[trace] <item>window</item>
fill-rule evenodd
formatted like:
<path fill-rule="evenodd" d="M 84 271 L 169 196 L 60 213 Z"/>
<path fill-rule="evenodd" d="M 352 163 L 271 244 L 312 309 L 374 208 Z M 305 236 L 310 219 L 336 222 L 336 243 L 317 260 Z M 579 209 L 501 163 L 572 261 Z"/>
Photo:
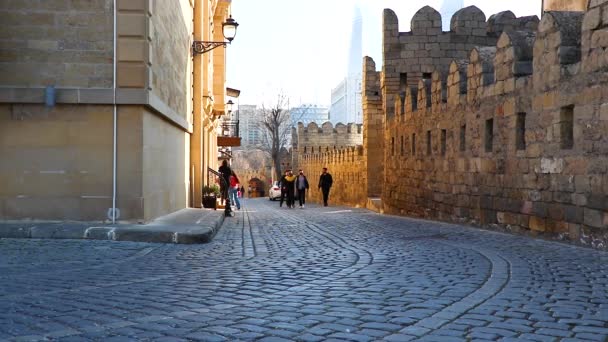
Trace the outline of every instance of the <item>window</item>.
<path fill-rule="evenodd" d="M 494 137 L 493 130 L 493 119 L 487 119 L 485 123 L 485 151 L 488 152 L 492 152 L 493 148 L 493 141 Z"/>
<path fill-rule="evenodd" d="M 519 113 L 517 114 L 516 123 L 516 149 L 519 150 L 525 150 L 526 146 L 525 136 L 526 124 L 526 113 Z"/>
<path fill-rule="evenodd" d="M 423 73 L 422 77 L 424 81 L 425 80 L 431 80 L 432 78 L 432 73 Z"/>
<path fill-rule="evenodd" d="M 407 77 L 407 73 L 400 73 L 400 88 L 399 86 L 400 91 L 406 91 L 408 83 Z"/>
<path fill-rule="evenodd" d="M 462 125 L 460 128 L 460 151 L 463 152 L 466 150 L 466 125 Z"/>
<path fill-rule="evenodd" d="M 430 129 L 428 132 L 427 130 L 427 155 L 431 155 L 432 151 L 432 143 L 431 139 L 432 137 Z"/>
<path fill-rule="evenodd" d="M 412 134 L 412 155 L 416 156 L 416 134 L 414 134 L 416 133 Z"/>
<path fill-rule="evenodd" d="M 573 113 L 574 105 L 569 105 L 571 106 L 562 107 L 560 114 L 560 124 L 559 122 L 560 130 L 560 144 L 562 149 L 572 149 L 574 145 L 573 136 L 574 120 Z"/>
<path fill-rule="evenodd" d="M 442 129 L 441 132 L 441 155 L 444 156 L 446 155 L 447 135 L 447 131 L 446 129 Z"/>
<path fill-rule="evenodd" d="M 391 139 L 391 156 L 394 156 L 395 154 L 395 139 L 393 136 Z"/>
<path fill-rule="evenodd" d="M 400 152 L 401 156 L 404 156 L 405 151 L 404 148 L 404 136 L 401 136 L 401 147 Z"/>

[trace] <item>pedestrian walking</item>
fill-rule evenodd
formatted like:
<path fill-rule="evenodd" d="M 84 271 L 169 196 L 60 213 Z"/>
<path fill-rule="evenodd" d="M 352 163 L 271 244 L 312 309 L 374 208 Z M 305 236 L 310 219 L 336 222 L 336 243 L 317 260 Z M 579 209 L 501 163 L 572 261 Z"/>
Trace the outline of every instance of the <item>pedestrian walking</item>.
<path fill-rule="evenodd" d="M 243 198 L 244 198 L 244 193 L 245 189 L 244 191 L 244 186 L 241 186 L 240 191 L 240 197 Z"/>
<path fill-rule="evenodd" d="M 298 197 L 299 205 L 301 209 L 305 208 L 305 202 L 306 190 L 309 189 L 309 184 L 305 175 L 304 174 L 303 170 L 299 170 L 299 175 L 297 176 L 296 183 L 296 188 Z"/>
<path fill-rule="evenodd" d="M 283 203 L 286 199 L 286 176 L 288 176 L 288 171 L 290 170 L 286 170 L 284 174 L 279 181 L 279 186 L 281 190 L 280 199 L 280 207 L 282 207 Z"/>
<path fill-rule="evenodd" d="M 323 196 L 323 200 L 324 206 L 328 206 L 328 200 L 330 189 L 333 183 L 333 180 L 331 174 L 327 172 L 327 168 L 325 167 L 324 166 L 322 174 L 320 175 L 318 187 L 322 192 Z"/>
<path fill-rule="evenodd" d="M 235 204 L 238 211 L 239 209 L 240 211 L 241 204 L 237 193 L 240 188 L 239 185 L 240 182 L 237 176 L 234 171 L 230 172 L 232 173 L 230 177 L 229 178 L 229 185 L 230 183 L 229 194 L 230 200 L 234 206 Z"/>
<path fill-rule="evenodd" d="M 221 165 L 218 170 L 219 172 L 222 176 L 220 181 L 221 199 L 222 203 L 227 200 L 228 200 L 229 192 L 230 176 L 232 175 L 232 171 L 228 164 L 227 160 L 224 159 Z"/>
<path fill-rule="evenodd" d="M 287 203 L 288 208 L 294 208 L 295 206 L 295 189 L 296 177 L 293 173 L 292 170 L 288 170 L 288 174 L 285 178 Z"/>

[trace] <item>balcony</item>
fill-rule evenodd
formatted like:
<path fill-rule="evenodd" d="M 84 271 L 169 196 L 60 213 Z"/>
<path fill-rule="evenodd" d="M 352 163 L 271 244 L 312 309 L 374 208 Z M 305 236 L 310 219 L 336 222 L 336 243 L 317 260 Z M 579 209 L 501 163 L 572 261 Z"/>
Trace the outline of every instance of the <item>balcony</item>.
<path fill-rule="evenodd" d="M 220 129 L 220 133 L 217 138 L 217 143 L 218 147 L 236 147 L 241 146 L 241 139 L 239 136 L 239 120 L 228 120 L 230 119 L 221 121 Z"/>

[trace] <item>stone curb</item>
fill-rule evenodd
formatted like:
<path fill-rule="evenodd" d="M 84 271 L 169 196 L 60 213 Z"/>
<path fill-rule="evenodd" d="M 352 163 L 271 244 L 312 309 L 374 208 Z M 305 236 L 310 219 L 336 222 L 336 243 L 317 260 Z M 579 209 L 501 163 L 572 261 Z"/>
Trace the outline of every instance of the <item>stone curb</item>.
<path fill-rule="evenodd" d="M 11 238 L 60 239 L 81 239 L 161 243 L 198 244 L 210 242 L 222 226 L 225 215 L 221 215 L 209 216 L 209 220 L 203 225 L 197 223 L 185 224 L 172 224 L 168 222 L 153 222 L 147 225 L 92 226 L 81 223 L 70 223 L 44 222 L 36 223 L 30 222 L 0 223 L 0 238 Z"/>

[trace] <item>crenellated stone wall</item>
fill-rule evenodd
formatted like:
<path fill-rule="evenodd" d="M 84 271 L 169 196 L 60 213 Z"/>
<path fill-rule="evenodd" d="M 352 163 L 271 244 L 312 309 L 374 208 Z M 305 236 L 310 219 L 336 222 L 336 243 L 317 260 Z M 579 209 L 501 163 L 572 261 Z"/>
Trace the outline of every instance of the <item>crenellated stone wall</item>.
<path fill-rule="evenodd" d="M 417 84 L 392 100 L 393 113 L 386 113 L 385 140 L 385 181 L 382 196 L 384 212 L 503 227 L 513 231 L 540 233 L 586 244 L 598 248 L 606 248 L 608 240 L 608 88 L 608 74 L 604 72 L 608 66 L 608 18 L 599 14 L 608 12 L 608 1 L 592 1 L 589 12 L 550 12 L 544 15 L 536 31 L 504 31 L 498 38 L 495 46 L 473 48 L 466 59 L 453 60 L 446 66 L 434 68 L 431 79 L 419 80 Z M 383 98 L 384 103 L 392 98 Z"/>
<path fill-rule="evenodd" d="M 451 60 L 466 59 L 471 49 L 477 46 L 494 46 L 501 33 L 517 30 L 535 30 L 539 21 L 536 16 L 516 18 L 512 12 L 508 11 L 499 13 L 492 16 L 487 21 L 484 13 L 475 6 L 470 6 L 462 9 L 455 13 L 451 19 L 451 29 L 447 32 L 442 32 L 442 19 L 440 13 L 431 7 L 425 6 L 415 13 L 411 21 L 411 32 L 399 32 L 399 21 L 397 16 L 391 9 L 385 9 L 383 16 L 383 55 L 382 84 L 383 108 L 389 117 L 395 112 L 393 106 L 399 94 L 405 92 L 411 87 L 416 87 L 421 78 L 430 81 L 430 75 L 435 70 L 446 72 Z"/>
<path fill-rule="evenodd" d="M 577 242 L 601 249 L 608 248 L 608 38 L 608 0 L 591 0 L 587 12 L 547 12 L 540 22 L 534 17 L 516 18 L 510 11 L 492 15 L 487 22 L 478 8 L 469 7 L 454 15 L 451 32 L 441 32 L 439 14 L 426 6 L 413 17 L 412 32 L 398 32 L 398 19 L 390 9 L 384 12 L 384 58 L 382 71 L 376 71 L 374 61 L 367 56 L 363 62 L 363 145 L 354 159 L 341 158 L 338 150 L 312 154 L 299 151 L 298 158 L 308 169 L 308 174 L 327 166 L 337 182 L 352 183 L 364 191 L 345 194 L 343 184 L 332 190 L 333 203 L 361 205 L 365 198 L 380 193 L 384 212 L 389 213 L 476 224 L 520 233 L 545 236 Z M 340 171 L 363 176 L 354 180 Z M 321 197 L 312 191 L 311 198 Z"/>
<path fill-rule="evenodd" d="M 320 127 L 314 122 L 309 123 L 306 127 L 300 122 L 297 126 L 297 130 L 295 136 L 297 149 L 303 153 L 325 152 L 331 149 L 342 148 L 352 146 L 361 145 L 363 140 L 362 125 L 351 123 L 347 125 L 339 123 L 334 127 L 331 122 L 325 122 Z"/>

